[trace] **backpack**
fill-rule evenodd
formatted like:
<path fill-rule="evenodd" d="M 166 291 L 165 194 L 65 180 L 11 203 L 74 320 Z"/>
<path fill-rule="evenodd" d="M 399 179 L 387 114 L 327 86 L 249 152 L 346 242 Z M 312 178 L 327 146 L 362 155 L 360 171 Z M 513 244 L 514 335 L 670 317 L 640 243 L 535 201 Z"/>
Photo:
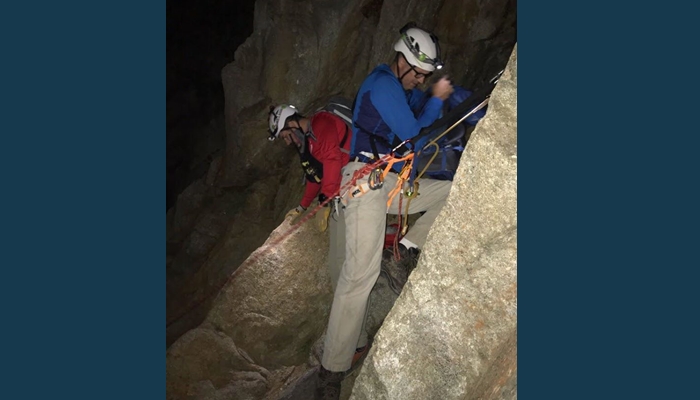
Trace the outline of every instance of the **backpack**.
<path fill-rule="evenodd" d="M 438 148 L 431 146 L 425 148 L 416 156 L 414 168 L 417 174 L 423 173 L 423 177 L 439 180 L 447 180 L 452 181 L 460 161 L 461 156 L 466 144 L 465 132 L 465 128 L 464 124 L 460 124 L 436 142 Z"/>
<path fill-rule="evenodd" d="M 478 121 L 484 116 L 486 111 L 484 107 L 462 122 L 436 142 L 438 148 L 431 146 L 423 149 L 414 160 L 418 175 L 425 170 L 423 176 L 431 179 L 452 181 L 456 172 L 462 154 L 471 135 L 471 131 Z M 443 115 L 447 114 L 470 97 L 473 93 L 455 85 L 455 92 L 444 105 Z M 418 148 L 423 147 L 429 137 L 436 137 L 449 126 L 443 124 L 442 129 L 436 129 L 423 139 L 424 144 L 418 145 L 421 141 L 417 142 Z"/>
<path fill-rule="evenodd" d="M 352 126 L 353 106 L 353 102 L 346 98 L 338 96 L 333 96 L 324 107 L 318 109 L 317 111 L 325 111 L 330 112 L 336 115 L 345 121 L 350 130 Z"/>
<path fill-rule="evenodd" d="M 345 144 L 352 131 L 353 101 L 340 96 L 335 96 L 330 98 L 326 105 L 315 111 L 320 112 L 322 111 L 329 112 L 339 117 L 345 122 L 346 126 L 345 134 L 340 142 L 341 152 L 349 154 L 348 150 L 344 149 Z"/>

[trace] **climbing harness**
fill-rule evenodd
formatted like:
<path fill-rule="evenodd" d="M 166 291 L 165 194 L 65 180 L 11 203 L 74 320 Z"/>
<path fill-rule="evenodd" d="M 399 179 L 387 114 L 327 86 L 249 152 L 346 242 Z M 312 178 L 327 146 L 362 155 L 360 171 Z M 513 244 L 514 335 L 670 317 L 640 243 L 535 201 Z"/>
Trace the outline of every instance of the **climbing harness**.
<path fill-rule="evenodd" d="M 414 155 L 411 153 L 404 157 L 396 157 L 392 155 L 394 151 L 380 158 L 372 164 L 367 165 L 378 165 L 371 168 L 367 182 L 355 186 L 346 192 L 342 192 L 341 197 L 345 206 L 348 200 L 347 195 L 351 198 L 357 198 L 365 194 L 371 190 L 376 190 L 382 188 L 386 177 L 392 170 L 394 164 L 403 162 L 405 163 L 399 176 L 399 181 L 396 187 L 392 189 L 387 205 L 387 210 L 392 202 L 393 197 L 401 191 L 402 183 L 407 180 L 411 169 L 411 162 Z M 402 142 L 398 147 L 403 145 L 407 142 Z M 385 164 L 383 168 L 379 166 Z M 363 167 L 360 171 L 367 167 Z"/>
<path fill-rule="evenodd" d="M 299 152 L 301 164 L 306 180 L 313 183 L 320 183 L 322 179 L 323 175 L 323 165 L 308 152 L 303 153 Z"/>

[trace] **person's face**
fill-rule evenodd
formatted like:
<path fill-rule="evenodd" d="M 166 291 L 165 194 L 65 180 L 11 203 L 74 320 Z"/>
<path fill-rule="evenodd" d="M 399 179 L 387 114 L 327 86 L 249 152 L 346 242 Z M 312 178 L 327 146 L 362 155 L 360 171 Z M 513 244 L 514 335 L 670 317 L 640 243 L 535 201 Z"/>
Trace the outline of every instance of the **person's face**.
<path fill-rule="evenodd" d="M 404 77 L 402 81 L 403 88 L 406 90 L 411 90 L 424 83 L 426 79 L 432 75 L 432 72 L 427 71 L 414 66 L 410 65 L 402 54 L 402 59 L 404 66 L 404 74 L 407 69 L 409 71 Z"/>
<path fill-rule="evenodd" d="M 299 124 L 295 121 L 289 121 L 285 126 L 280 132 L 280 137 L 284 140 L 287 145 L 294 143 L 299 148 L 302 144 L 299 135 L 294 134 L 293 130 L 299 129 Z"/>

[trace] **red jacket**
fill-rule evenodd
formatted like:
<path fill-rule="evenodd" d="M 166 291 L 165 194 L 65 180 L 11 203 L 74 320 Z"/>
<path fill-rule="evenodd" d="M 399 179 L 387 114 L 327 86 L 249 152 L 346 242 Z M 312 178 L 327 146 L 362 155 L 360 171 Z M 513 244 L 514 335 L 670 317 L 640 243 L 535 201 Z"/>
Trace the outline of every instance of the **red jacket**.
<path fill-rule="evenodd" d="M 317 141 L 310 136 L 308 141 L 310 154 L 323 165 L 323 177 L 320 184 L 307 181 L 304 194 L 300 204 L 303 208 L 308 208 L 312 201 L 318 196 L 319 192 L 329 197 L 333 197 L 340 188 L 341 178 L 341 168 L 349 162 L 349 154 L 340 150 L 340 143 L 347 132 L 343 148 L 349 151 L 352 137 L 352 131 L 340 117 L 328 112 L 320 112 L 310 117 L 311 130 Z"/>

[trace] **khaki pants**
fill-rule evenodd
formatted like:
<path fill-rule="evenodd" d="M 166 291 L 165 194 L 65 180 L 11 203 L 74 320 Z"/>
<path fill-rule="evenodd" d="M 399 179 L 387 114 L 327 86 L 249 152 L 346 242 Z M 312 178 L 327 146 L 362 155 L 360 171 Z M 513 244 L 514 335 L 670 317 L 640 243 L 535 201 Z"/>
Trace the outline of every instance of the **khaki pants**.
<path fill-rule="evenodd" d="M 389 193 L 397 184 L 397 175 L 391 173 L 386 177 L 382 189 L 370 191 L 359 198 L 349 199 L 344 215 L 345 226 L 345 253 L 344 262 L 338 276 L 325 340 L 322 364 L 327 370 L 339 372 L 349 369 L 367 310 L 369 295 L 380 273 L 382 253 L 386 223 L 386 213 L 398 214 L 399 197 L 395 197 L 388 211 L 386 205 Z M 419 194 L 411 201 L 409 213 L 425 212 L 414 224 L 405 237 L 420 248 L 425 244 L 429 230 L 446 201 L 452 182 L 427 179 L 421 179 L 419 183 Z M 352 162 L 343 168 L 342 186 L 349 181 L 355 171 L 366 165 L 362 163 Z M 367 181 L 366 176 L 356 183 L 361 184 Z M 405 209 L 406 198 L 403 205 Z"/>
<path fill-rule="evenodd" d="M 333 290 L 335 293 L 339 278 L 345 259 L 345 245 L 346 247 L 345 232 L 346 228 L 344 218 L 345 211 L 341 208 L 339 211 L 340 215 L 334 215 L 333 213 L 329 219 L 330 245 L 328 261 L 329 263 L 329 269 Z M 365 326 L 369 312 L 368 312 L 370 305 L 368 301 L 365 311 L 362 325 L 356 347 L 357 349 L 366 345 L 368 341 L 368 337 Z"/>

